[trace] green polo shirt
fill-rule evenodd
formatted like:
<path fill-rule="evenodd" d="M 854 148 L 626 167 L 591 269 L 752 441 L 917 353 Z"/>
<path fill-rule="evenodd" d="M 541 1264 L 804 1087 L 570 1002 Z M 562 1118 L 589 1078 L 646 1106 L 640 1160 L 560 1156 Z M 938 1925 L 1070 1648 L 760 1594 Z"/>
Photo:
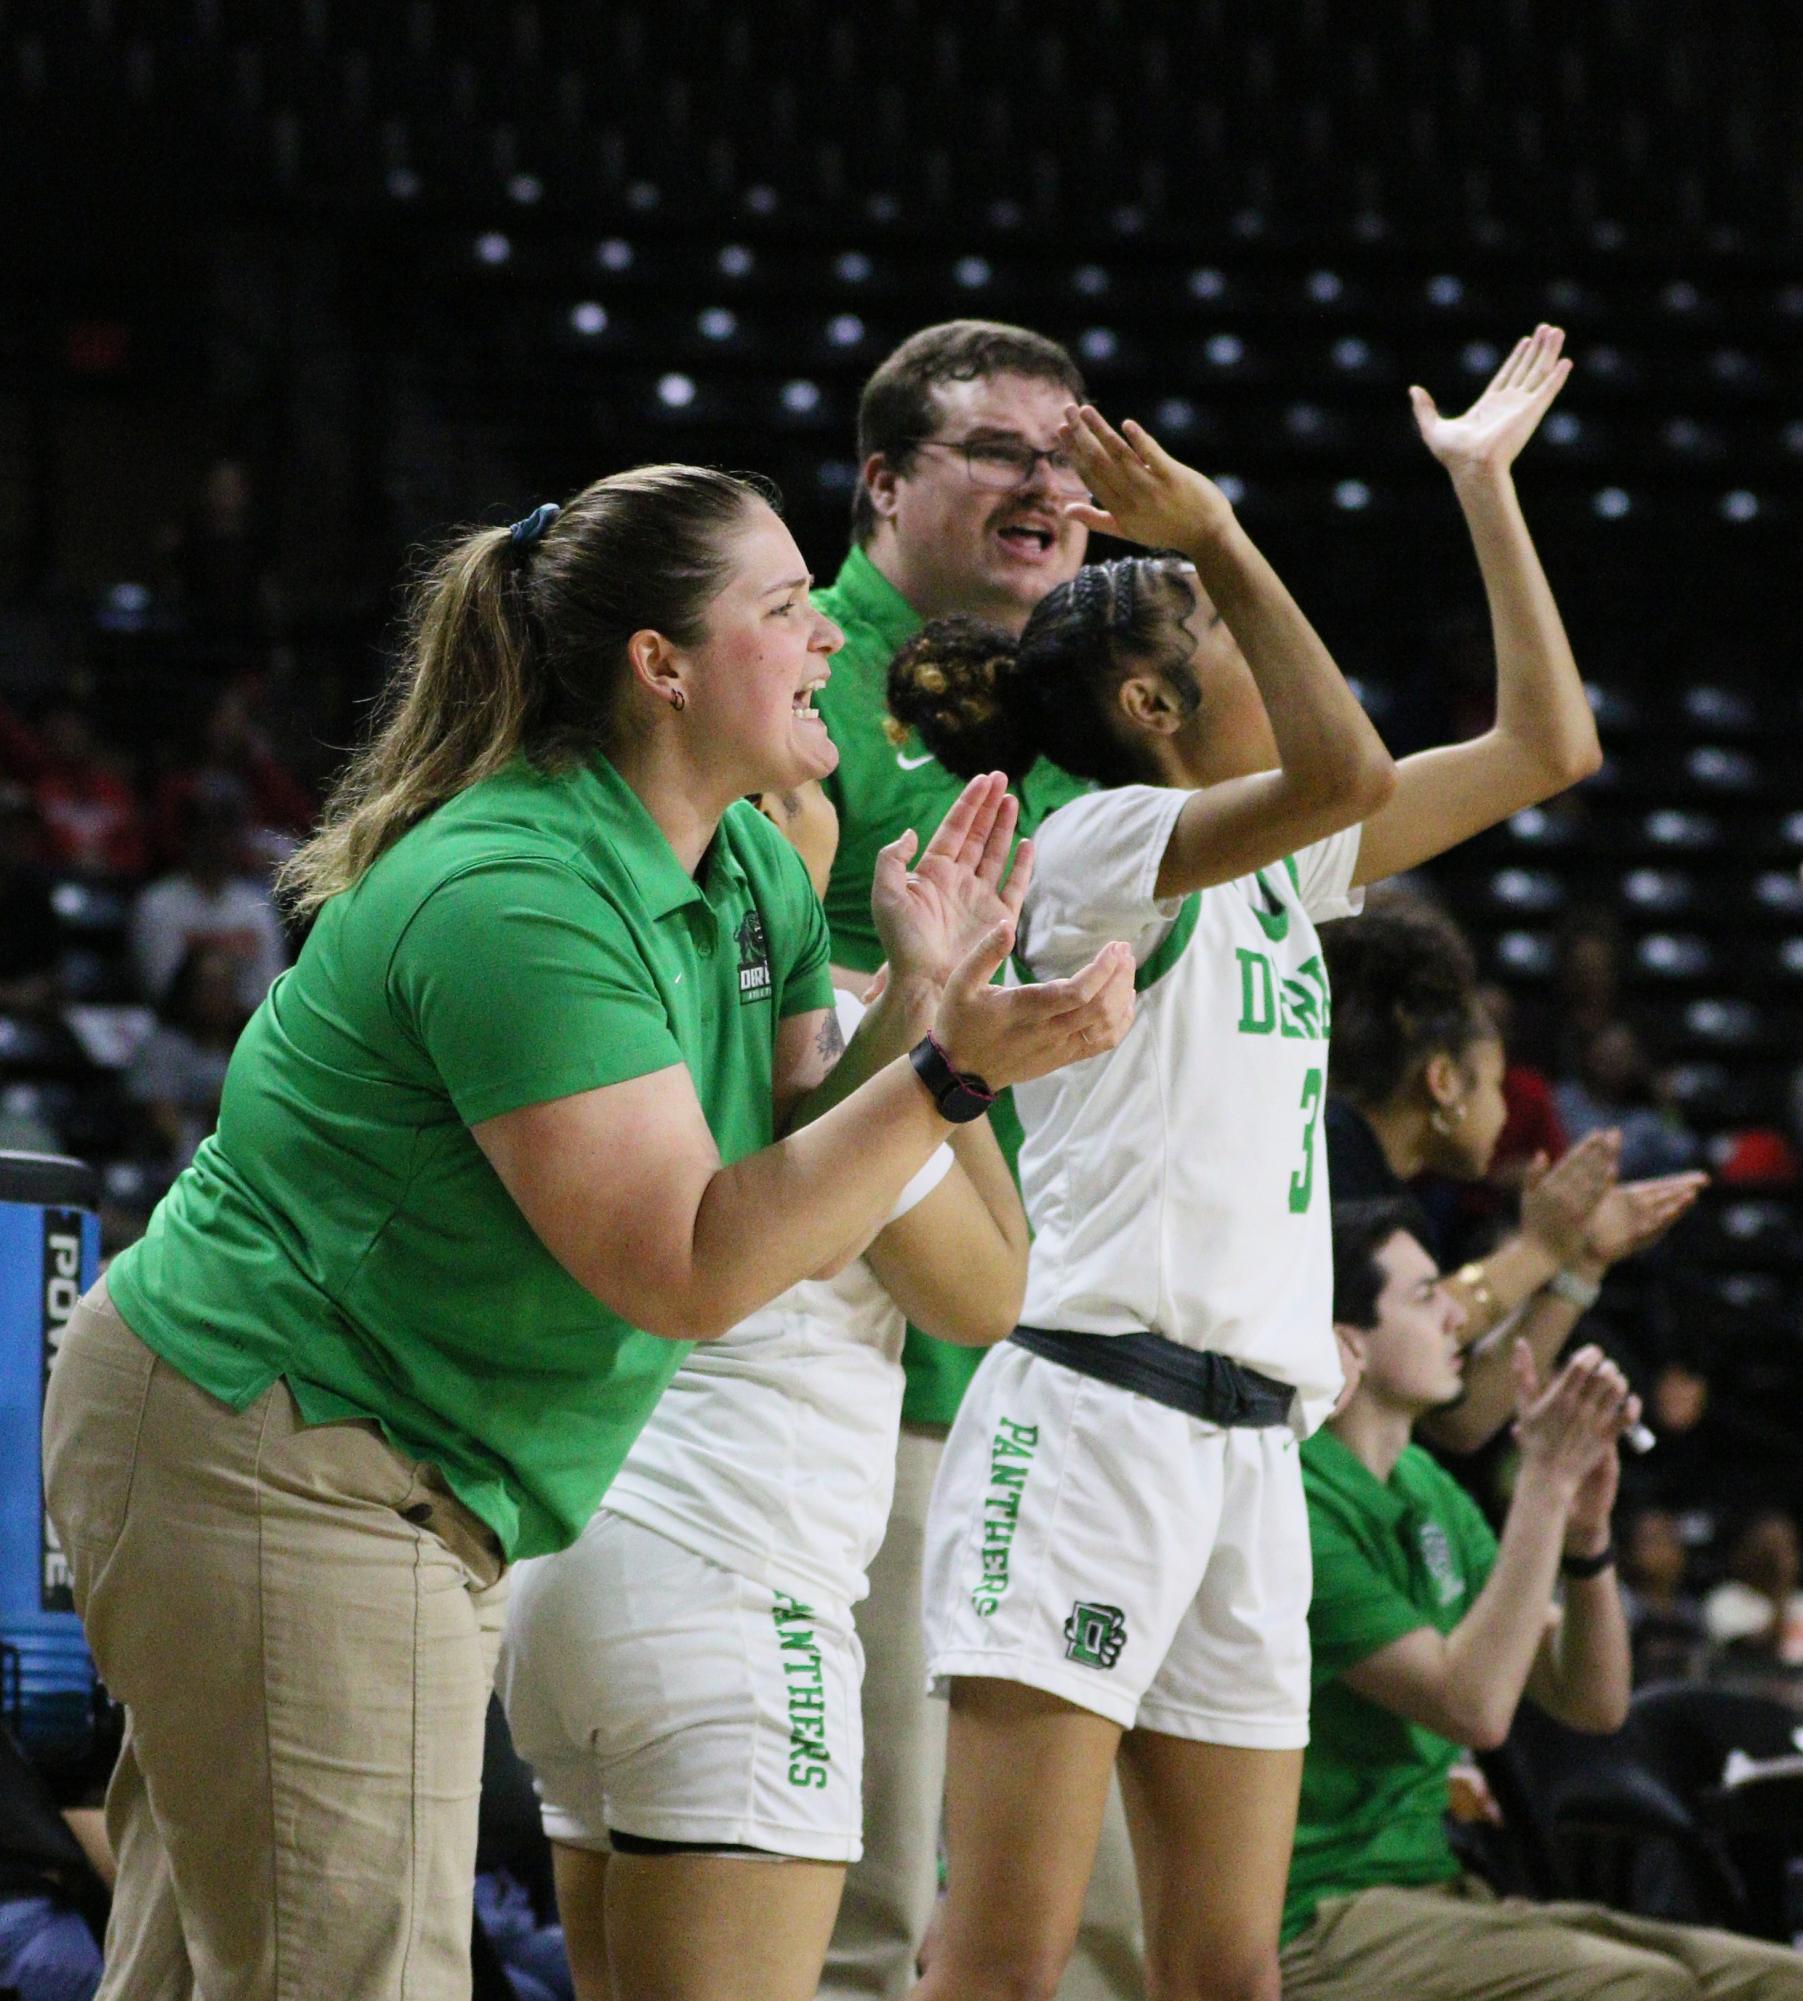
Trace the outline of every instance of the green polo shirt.
<path fill-rule="evenodd" d="M 874 973 L 885 958 L 870 911 L 871 890 L 878 851 L 911 827 L 926 844 L 966 784 L 926 752 L 914 733 L 898 747 L 885 732 L 887 670 L 897 650 L 920 630 L 922 620 L 860 547 L 852 548 L 832 585 L 815 593 L 813 602 L 845 631 L 845 647 L 833 658 L 831 679 L 815 701 L 840 755 L 838 769 L 823 782 L 839 817 L 839 846 L 824 901 L 835 963 Z M 939 1341 L 910 1327 L 903 1355 L 907 1383 L 902 1416 L 909 1422 L 949 1424 L 984 1351 Z M 1090 786 L 1042 758 L 1019 787 L 1022 834 Z M 1022 1136 L 1010 1096 L 1002 1095 L 991 1121 L 1012 1169 Z"/>
<path fill-rule="evenodd" d="M 352 889 L 326 904 L 294 967 L 277 982 L 240 1039 L 227 1076 L 218 1128 L 108 1275 L 118 1309 L 141 1338 L 193 1382 L 238 1409 L 285 1377 L 307 1422 L 373 1417 L 402 1452 L 432 1462 L 514 1558 L 560 1548 L 582 1529 L 689 1345 L 636 1330 L 574 1282 L 534 1235 L 472 1137 L 470 1126 L 518 1108 L 686 1064 L 724 1163 L 771 1144 L 773 1054 L 778 1019 L 831 1004 L 826 926 L 800 861 L 785 839 L 749 805 L 733 806 L 695 877 L 686 872 L 642 804 L 603 758 L 555 776 L 519 764 L 462 792 L 406 833 Z"/>
<path fill-rule="evenodd" d="M 1477 1506 L 1453 1478 L 1419 1447 L 1406 1448 L 1387 1482 L 1381 1482 L 1330 1429 L 1321 1429 L 1300 1450 L 1315 1572 L 1309 1619 L 1314 1683 L 1296 1837 L 1282 1930 L 1285 1943 L 1308 1924 L 1320 1900 L 1382 1885 L 1417 1886 L 1450 1880 L 1461 1872 L 1446 1835 L 1447 1777 L 1461 1747 L 1357 1695 L 1342 1679 L 1343 1671 L 1422 1626 L 1448 1633 L 1466 1616 L 1495 1563 L 1497 1541 Z"/>

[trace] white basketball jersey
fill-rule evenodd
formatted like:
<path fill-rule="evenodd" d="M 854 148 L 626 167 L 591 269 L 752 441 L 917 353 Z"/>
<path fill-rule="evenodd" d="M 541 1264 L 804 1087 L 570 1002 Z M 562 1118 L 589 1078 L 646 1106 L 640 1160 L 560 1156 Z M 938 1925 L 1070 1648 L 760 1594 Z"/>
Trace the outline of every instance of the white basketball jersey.
<path fill-rule="evenodd" d="M 1058 809 L 1038 829 L 1036 869 L 1020 925 L 1017 955 L 1027 975 L 1042 980 L 1070 975 L 1110 939 L 1130 942 L 1139 968 L 1136 1019 L 1118 1048 L 1015 1089 L 1026 1137 L 1018 1164 L 1034 1239 L 1024 1319 L 1030 1325 L 1107 1335 L 1149 1329 L 1185 1346 L 1221 1353 L 1297 1389 L 1296 1429 L 1306 1434 L 1327 1414 L 1343 1380 L 1331 1327 L 1332 1268 L 1327 1161 L 1322 1127 L 1332 1006 L 1315 924 L 1356 912 L 1363 899 L 1350 888 L 1360 833 L 1352 828 L 1253 875 L 1169 901 L 1155 897 L 1157 870 L 1188 792 L 1136 785 L 1094 793 Z"/>

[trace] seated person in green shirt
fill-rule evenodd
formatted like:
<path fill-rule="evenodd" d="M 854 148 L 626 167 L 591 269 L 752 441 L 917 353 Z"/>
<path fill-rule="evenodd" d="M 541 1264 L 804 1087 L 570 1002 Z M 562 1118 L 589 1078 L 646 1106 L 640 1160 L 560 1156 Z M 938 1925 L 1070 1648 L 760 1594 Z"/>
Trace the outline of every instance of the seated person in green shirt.
<path fill-rule="evenodd" d="M 482 1735 L 509 1562 L 575 1539 L 693 1340 L 711 1340 L 790 1287 L 857 1256 L 948 1130 L 998 1086 L 1115 1044 L 1131 1013 L 1131 954 L 1113 946 L 1049 1004 L 994 986 L 1031 868 L 1008 869 L 1016 807 L 998 773 L 967 787 L 924 848 L 906 833 L 878 857 L 872 890 L 892 980 L 846 1047 L 833 1012 L 825 924 L 802 862 L 746 795 L 817 781 L 837 757 L 811 702 L 841 642 L 766 488 L 704 468 L 661 465 L 600 479 L 568 503 L 457 540 L 422 581 L 388 705 L 287 877 L 312 933 L 246 1028 L 229 1064 L 218 1124 L 134 1244 L 70 1316 L 45 1401 L 45 1488 L 96 1665 L 129 1719 L 107 1813 L 119 1869 L 102 1994 L 466 1998 Z"/>
<path fill-rule="evenodd" d="M 1424 1224 L 1406 1200 L 1334 1206 L 1335 1324 L 1357 1383 L 1334 1418 L 1301 1448 L 1316 1580 L 1310 1622 L 1315 1692 L 1283 1931 L 1284 2001 L 1571 2001 L 1605 1995 L 1631 2001 L 1803 1997 L 1803 1961 L 1783 1948 L 1713 1930 L 1644 1920 L 1593 1905 L 1500 1898 L 1459 1865 L 1445 1831 L 1449 1772 L 1465 1747 L 1492 1748 L 1505 1738 L 1524 1693 L 1574 1729 L 1612 1732 L 1627 1715 L 1631 1661 L 1610 1541 L 1620 1436 L 1639 1416 L 1621 1373 L 1593 1345 L 1583 1348 L 1542 1388 L 1525 1342 L 1515 1352 L 1520 1472 L 1500 1543 L 1466 1493 L 1409 1437 L 1418 1420 L 1460 1396 L 1462 1311 L 1420 1240 Z"/>

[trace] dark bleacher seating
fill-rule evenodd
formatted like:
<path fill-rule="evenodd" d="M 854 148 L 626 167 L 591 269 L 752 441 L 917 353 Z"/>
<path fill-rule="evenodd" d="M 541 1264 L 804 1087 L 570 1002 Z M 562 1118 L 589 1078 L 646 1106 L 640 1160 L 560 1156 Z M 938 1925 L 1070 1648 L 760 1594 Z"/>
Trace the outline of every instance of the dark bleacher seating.
<path fill-rule="evenodd" d="M 406 546 L 458 519 L 501 519 L 631 459 L 676 454 L 773 473 L 815 570 L 830 573 L 844 545 L 858 385 L 910 328 L 955 313 L 1016 317 L 1069 340 L 1106 408 L 1144 417 L 1227 486 L 1399 746 L 1483 722 L 1449 631 L 1483 631 L 1469 548 L 1402 400 L 1414 380 L 1452 406 L 1478 388 L 1509 338 L 1545 316 L 1566 325 L 1580 373 L 1533 447 L 1522 488 L 1590 683 L 1609 764 L 1580 797 L 1524 812 L 1432 873 L 1494 972 L 1543 1013 L 1573 916 L 1600 907 L 1621 927 L 1626 992 L 1704 1140 L 1789 1121 L 1789 1070 L 1803 1051 L 1803 791 L 1796 530 L 1803 521 L 1803 15 L 1756 0 L 1713 5 L 1396 0 L 1350 12 L 1319 0 L 1045 9 L 997 0 L 979 18 L 924 0 L 860 11 L 815 0 L 495 0 L 352 9 L 341 0 L 22 0 L 0 12 L 0 165 L 24 204 L 33 285 L 0 290 L 0 460 L 18 504 L 0 510 L 0 572 L 19 584 L 0 626 L 0 689 L 83 678 L 129 734 L 186 713 L 196 681 L 234 670 L 243 646 L 189 633 L 149 576 L 87 577 L 88 544 L 64 526 L 91 461 L 54 456 L 66 404 L 104 429 L 127 402 L 175 436 L 205 407 L 248 447 L 279 508 L 287 561 L 315 579 L 278 634 L 338 704 L 320 734 L 348 741 Z M 22 1113 L 103 1137 L 117 1110 L 114 1074 L 73 1042 L 0 1020 L 0 1082 Z M 1794 1231 L 1738 1233 L 1731 1202 L 1695 1225 L 1696 1262 L 1719 1305 L 1803 1324 L 1783 1286 Z M 99 1007 L 129 1000 L 118 897 L 71 881 L 57 891 L 72 994 Z M 117 1160 L 109 1187 L 125 1207 L 155 1192 L 141 1167 Z"/>

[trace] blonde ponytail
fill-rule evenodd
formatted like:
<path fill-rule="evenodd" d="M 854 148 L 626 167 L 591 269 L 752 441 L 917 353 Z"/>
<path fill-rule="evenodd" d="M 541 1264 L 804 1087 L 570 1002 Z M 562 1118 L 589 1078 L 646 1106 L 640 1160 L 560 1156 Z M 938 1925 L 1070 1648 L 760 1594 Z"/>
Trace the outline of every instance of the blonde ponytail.
<path fill-rule="evenodd" d="M 775 490 L 755 480 L 701 467 L 645 466 L 595 482 L 559 511 L 544 507 L 528 518 L 530 536 L 495 527 L 465 535 L 431 566 L 413 592 L 401 663 L 382 704 L 374 734 L 334 787 L 317 832 L 282 866 L 277 891 L 296 917 L 310 917 L 328 898 L 352 887 L 394 842 L 433 809 L 522 756 L 548 768 L 607 750 L 618 726 L 627 640 L 635 630 L 656 629 L 681 647 L 697 645 L 705 633 L 707 607 L 731 572 L 731 538 L 752 505 L 777 505 Z"/>
<path fill-rule="evenodd" d="M 519 753 L 531 703 L 525 657 L 526 641 L 513 571 L 517 554 L 505 527 L 470 535 L 443 555 L 415 588 L 408 653 L 387 694 L 376 733 L 341 776 L 328 801 L 319 830 L 281 867 L 276 891 L 297 917 L 310 916 L 330 897 L 353 885 L 397 838 L 431 810 L 468 786 L 502 769 Z"/>

